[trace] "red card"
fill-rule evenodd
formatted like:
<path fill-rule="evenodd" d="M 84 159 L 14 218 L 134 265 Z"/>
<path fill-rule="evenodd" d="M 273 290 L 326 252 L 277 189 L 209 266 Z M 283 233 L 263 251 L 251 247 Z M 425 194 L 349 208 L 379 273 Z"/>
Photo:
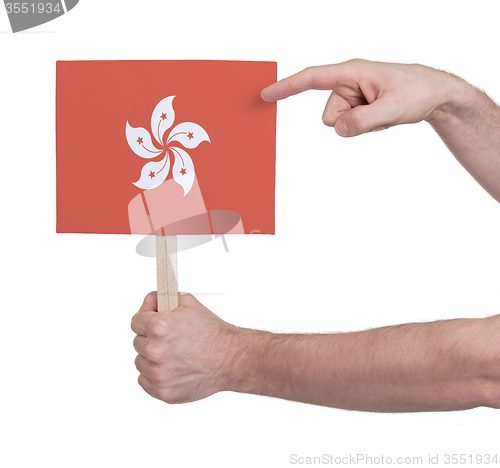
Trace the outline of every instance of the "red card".
<path fill-rule="evenodd" d="M 261 90 L 276 80 L 276 62 L 196 61 L 91 61 L 91 62 L 57 62 L 57 232 L 135 234 L 206 234 L 251 233 L 274 234 L 276 103 L 265 103 L 260 97 Z"/>

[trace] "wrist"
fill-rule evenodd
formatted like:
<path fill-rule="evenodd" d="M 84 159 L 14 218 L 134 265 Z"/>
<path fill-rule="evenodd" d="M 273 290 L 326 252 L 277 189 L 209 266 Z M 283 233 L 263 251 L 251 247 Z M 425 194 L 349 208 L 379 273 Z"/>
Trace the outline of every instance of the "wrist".
<path fill-rule="evenodd" d="M 264 395 L 269 393 L 268 387 L 273 384 L 271 362 L 273 361 L 274 347 L 274 343 L 281 335 L 263 331 L 235 327 L 235 332 L 232 338 L 232 343 L 229 351 L 223 378 L 223 391 L 232 391 L 240 393 L 244 393 Z"/>
<path fill-rule="evenodd" d="M 461 78 L 450 73 L 442 71 L 438 71 L 440 74 L 439 80 L 436 81 L 437 85 L 438 98 L 436 100 L 437 104 L 431 111 L 425 120 L 430 123 L 433 127 L 438 127 L 444 123 L 448 123 L 450 119 L 465 120 L 470 118 L 479 102 L 485 99 L 488 99 L 486 95 L 476 88 Z"/>

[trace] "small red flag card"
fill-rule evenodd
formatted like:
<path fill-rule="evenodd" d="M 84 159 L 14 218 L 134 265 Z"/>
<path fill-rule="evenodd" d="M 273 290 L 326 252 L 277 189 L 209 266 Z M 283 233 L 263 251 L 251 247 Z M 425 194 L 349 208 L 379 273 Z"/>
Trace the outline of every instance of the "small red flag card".
<path fill-rule="evenodd" d="M 276 62 L 201 61 L 59 61 L 57 65 L 56 113 L 57 163 L 57 233 L 164 234 L 211 234 L 244 233 L 274 234 L 276 103 L 265 103 L 260 97 L 261 90 L 276 80 Z"/>

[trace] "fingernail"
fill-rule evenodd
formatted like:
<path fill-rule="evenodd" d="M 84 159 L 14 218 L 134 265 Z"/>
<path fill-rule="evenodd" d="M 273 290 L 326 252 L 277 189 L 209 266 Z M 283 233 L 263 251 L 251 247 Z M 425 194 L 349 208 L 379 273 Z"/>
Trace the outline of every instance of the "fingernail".
<path fill-rule="evenodd" d="M 265 96 L 266 92 L 269 87 L 264 88 L 261 92 L 261 97 L 264 101 L 268 102 Z"/>
<path fill-rule="evenodd" d="M 340 136 L 349 136 L 349 131 L 347 127 L 344 119 L 340 119 L 338 127 L 337 132 Z"/>

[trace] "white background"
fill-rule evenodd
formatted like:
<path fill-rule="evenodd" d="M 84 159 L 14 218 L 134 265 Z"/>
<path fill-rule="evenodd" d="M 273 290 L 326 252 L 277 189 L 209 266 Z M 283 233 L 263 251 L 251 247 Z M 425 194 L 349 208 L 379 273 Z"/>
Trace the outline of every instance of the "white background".
<path fill-rule="evenodd" d="M 106 467 L 161 466 L 281 467 L 290 466 L 290 455 L 353 454 L 423 456 L 450 453 L 491 453 L 498 449 L 498 412 L 483 408 L 463 412 L 408 414 L 376 414 L 351 412 L 228 392 L 191 404 L 171 406 L 149 397 L 137 383 L 130 320 L 148 291 L 155 289 L 155 260 L 136 255 L 137 236 L 63 235 L 55 234 L 55 61 L 77 59 L 229 59 L 277 61 L 280 79 L 309 65 L 338 62 L 357 57 L 382 61 L 417 62 L 455 72 L 500 100 L 500 67 L 498 57 L 498 21 L 493 2 L 359 0 L 355 2 L 310 0 L 299 7 L 288 1 L 250 1 L 84 0 L 64 17 L 25 33 L 11 35 L 6 12 L 0 7 L 0 146 L 2 231 L 1 262 L 3 275 L 1 301 L 0 465 L 7 467 Z M 228 237 L 230 253 L 226 254 L 219 240 L 179 255 L 181 290 L 195 293 L 201 302 L 226 320 L 241 326 L 287 332 L 348 331 L 399 323 L 463 317 L 482 317 L 500 313 L 500 207 L 460 166 L 425 122 L 345 140 L 320 122 L 327 92 L 311 91 L 278 104 L 276 236 Z"/>

